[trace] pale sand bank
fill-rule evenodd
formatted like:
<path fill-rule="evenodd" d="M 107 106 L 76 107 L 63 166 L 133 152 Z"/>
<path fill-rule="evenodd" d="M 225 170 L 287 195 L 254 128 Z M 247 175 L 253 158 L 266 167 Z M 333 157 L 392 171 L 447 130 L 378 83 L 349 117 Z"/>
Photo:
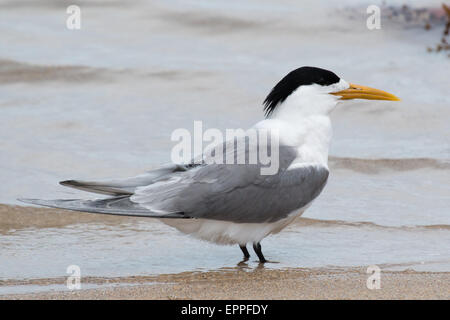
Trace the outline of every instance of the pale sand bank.
<path fill-rule="evenodd" d="M 99 284 L 108 285 L 115 284 L 119 286 L 94 289 L 83 289 L 78 291 L 46 292 L 27 294 L 3 295 L 0 299 L 450 299 L 450 273 L 425 273 L 411 271 L 395 272 L 383 272 L 381 276 L 381 288 L 377 290 L 368 290 L 366 284 L 367 274 L 361 269 L 342 270 L 312 269 L 297 269 L 279 270 L 257 269 L 246 271 L 237 268 L 212 272 L 189 272 L 178 274 L 149 277 L 103 278 L 89 278 L 83 279 L 83 284 Z M 63 278 L 43 279 L 24 281 L 21 285 L 50 285 L 65 283 Z M 14 286 L 20 283 L 13 281 L 3 282 L 0 286 Z"/>

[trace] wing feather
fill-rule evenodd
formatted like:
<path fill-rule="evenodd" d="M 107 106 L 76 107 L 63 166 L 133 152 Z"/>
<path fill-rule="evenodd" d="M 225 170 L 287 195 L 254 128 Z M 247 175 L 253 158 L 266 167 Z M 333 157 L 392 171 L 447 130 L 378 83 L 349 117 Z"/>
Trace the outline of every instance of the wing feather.
<path fill-rule="evenodd" d="M 298 155 L 296 149 L 288 146 L 279 146 L 279 165 L 278 172 L 273 175 L 261 175 L 262 164 L 211 164 L 200 166 L 192 170 L 171 175 L 170 179 L 158 182 L 148 186 L 138 187 L 130 199 L 152 211 L 167 211 L 171 212 L 182 211 L 188 217 L 230 221 L 240 223 L 249 223 L 272 222 L 285 218 L 292 212 L 308 205 L 319 195 L 326 183 L 328 176 L 328 167 L 315 163 L 302 163 L 293 169 L 288 169 L 294 160 L 298 161 Z M 236 153 L 245 152 L 248 158 L 248 149 L 239 149 L 236 145 L 230 149 Z M 257 147 L 264 147 L 260 143 Z"/>
<path fill-rule="evenodd" d="M 44 206 L 56 208 L 94 213 L 129 216 L 153 217 L 156 218 L 186 218 L 185 214 L 178 212 L 174 212 L 170 213 L 166 212 L 153 212 L 131 201 L 128 196 L 122 196 L 120 197 L 115 197 L 106 199 L 94 200 L 66 199 L 51 200 L 29 199 L 18 199 L 21 201 L 27 203 Z"/>
<path fill-rule="evenodd" d="M 59 182 L 61 185 L 77 189 L 94 193 L 116 196 L 129 195 L 133 194 L 137 187 L 149 185 L 156 182 L 173 173 L 186 171 L 194 167 L 193 165 L 189 166 L 173 164 L 165 165 L 141 175 L 134 177 L 124 179 L 120 179 L 100 181 L 67 180 Z"/>
<path fill-rule="evenodd" d="M 204 157 L 205 161 L 200 164 L 178 165 L 168 165 L 138 177 L 119 181 L 99 182 L 67 181 L 61 184 L 93 192 L 110 194 L 116 197 L 99 200 L 49 200 L 23 199 L 24 202 L 72 210 L 109 214 L 163 218 L 200 218 L 245 223 L 275 222 L 286 217 L 294 211 L 310 204 L 321 192 L 328 178 L 328 168 L 320 164 L 302 162 L 296 148 L 279 145 L 278 170 L 274 175 L 263 175 L 261 170 L 264 166 L 259 159 L 257 164 L 216 164 L 211 162 L 214 152 Z M 236 160 L 243 157 L 248 161 L 252 156 L 251 152 L 257 152 L 258 156 L 260 148 L 270 148 L 270 143 L 266 144 L 258 141 L 256 149 L 251 149 L 249 145 L 243 148 L 237 141 L 229 141 L 219 146 L 225 155 Z M 241 138 L 248 142 L 247 136 Z"/>

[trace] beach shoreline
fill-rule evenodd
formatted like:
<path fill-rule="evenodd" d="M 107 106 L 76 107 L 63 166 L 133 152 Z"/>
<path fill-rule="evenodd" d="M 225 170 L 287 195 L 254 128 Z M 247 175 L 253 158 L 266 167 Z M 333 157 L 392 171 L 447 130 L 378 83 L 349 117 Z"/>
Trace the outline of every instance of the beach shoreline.
<path fill-rule="evenodd" d="M 63 291 L 53 290 L 40 292 L 16 294 L 6 294 L 0 295 L 0 300 L 21 299 L 69 299 L 156 299 L 160 300 L 185 299 L 243 300 L 252 299 L 279 299 L 283 300 L 304 299 L 348 299 L 352 300 L 395 299 L 450 299 L 450 272 L 418 272 L 410 270 L 402 271 L 381 271 L 380 289 L 368 289 L 367 280 L 370 275 L 366 273 L 366 268 L 336 269 L 295 269 L 275 270 L 262 267 L 248 270 L 245 266 L 235 268 L 204 272 L 188 272 L 151 276 L 138 276 L 113 278 L 89 277 L 81 279 L 82 286 L 81 290 Z M 35 285 L 39 286 L 64 285 L 66 278 L 60 278 L 2 281 L 0 287 L 7 286 Z M 83 289 L 83 285 L 99 285 L 92 289 Z"/>
<path fill-rule="evenodd" d="M 0 280 L 0 300 L 9 299 L 192 299 L 218 299 L 222 300 L 247 299 L 450 299 L 450 272 L 440 272 L 412 270 L 413 264 L 380 264 L 380 289 L 368 289 L 367 284 L 368 279 L 372 274 L 368 272 L 368 266 L 342 267 L 334 266 L 312 267 L 285 267 L 273 262 L 259 265 L 253 256 L 249 261 L 226 267 L 193 269 L 186 267 L 184 272 L 172 272 L 154 273 L 149 264 L 145 273 L 131 268 L 121 276 L 112 276 L 108 269 L 104 275 L 94 276 L 81 273 L 81 289 L 71 291 L 66 288 L 67 274 L 29 277 L 26 272 L 21 276 L 16 272 L 17 276 L 9 277 L 7 269 L 3 270 L 5 274 Z M 6 236 L 25 230 L 30 233 L 37 233 L 48 230 L 60 232 L 65 228 L 81 224 L 84 231 L 89 225 L 114 226 L 121 226 L 125 223 L 139 223 L 141 218 L 129 218 L 78 213 L 62 210 L 42 208 L 0 205 L 0 217 L 2 221 L 0 233 Z M 133 233 L 140 232 L 134 224 Z M 95 229 L 91 235 L 96 235 Z"/>

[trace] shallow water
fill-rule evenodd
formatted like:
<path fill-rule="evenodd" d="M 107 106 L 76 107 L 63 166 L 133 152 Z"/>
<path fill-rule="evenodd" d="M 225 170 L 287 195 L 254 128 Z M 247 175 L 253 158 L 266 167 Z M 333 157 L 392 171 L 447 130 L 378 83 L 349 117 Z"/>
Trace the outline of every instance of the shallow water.
<path fill-rule="evenodd" d="M 328 2 L 306 1 L 252 1 L 242 4 L 218 1 L 134 1 L 127 8 L 115 1 L 82 3 L 82 30 L 70 31 L 65 28 L 65 5 L 60 1 L 0 1 L 0 114 L 0 203 L 15 204 L 18 197 L 55 198 L 87 197 L 85 193 L 65 189 L 56 183 L 63 179 L 123 177 L 136 174 L 170 160 L 170 133 L 177 128 L 193 129 L 193 120 L 202 120 L 205 128 L 246 128 L 262 118 L 261 103 L 268 91 L 286 72 L 301 65 L 313 65 L 331 69 L 346 80 L 387 90 L 402 98 L 401 102 L 352 102 L 338 108 L 333 115 L 334 136 L 330 152 L 332 172 L 327 187 L 304 216 L 312 220 L 302 220 L 279 234 L 263 240 L 263 249 L 268 258 L 279 263 L 267 264 L 267 268 L 302 267 L 346 267 L 376 264 L 383 268 L 450 271 L 450 98 L 448 94 L 450 61 L 445 55 L 426 53 L 426 47 L 437 43 L 443 25 L 426 32 L 418 26 L 382 19 L 382 30 L 369 31 L 366 27 L 365 7 L 361 1 Z M 111 276 L 152 274 L 236 267 L 241 254 L 237 247 L 221 247 L 189 238 L 156 221 L 142 219 L 128 223 L 106 224 L 95 222 L 64 225 L 52 228 L 22 228 L 0 234 L 0 280 L 65 276 L 67 265 L 78 264 L 84 275 Z M 253 258 L 248 266 L 257 266 Z"/>

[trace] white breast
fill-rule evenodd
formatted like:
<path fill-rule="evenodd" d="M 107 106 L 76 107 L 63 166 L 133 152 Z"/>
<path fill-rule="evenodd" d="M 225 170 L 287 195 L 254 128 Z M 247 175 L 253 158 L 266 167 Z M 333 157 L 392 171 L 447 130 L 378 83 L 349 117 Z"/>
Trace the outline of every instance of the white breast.
<path fill-rule="evenodd" d="M 302 208 L 292 213 L 288 217 L 272 223 L 236 223 L 216 220 L 198 219 L 159 219 L 164 223 L 196 238 L 224 245 L 238 244 L 243 245 L 248 243 L 259 242 L 268 235 L 278 233 L 293 221 L 297 217 L 302 215 L 306 208 Z"/>

